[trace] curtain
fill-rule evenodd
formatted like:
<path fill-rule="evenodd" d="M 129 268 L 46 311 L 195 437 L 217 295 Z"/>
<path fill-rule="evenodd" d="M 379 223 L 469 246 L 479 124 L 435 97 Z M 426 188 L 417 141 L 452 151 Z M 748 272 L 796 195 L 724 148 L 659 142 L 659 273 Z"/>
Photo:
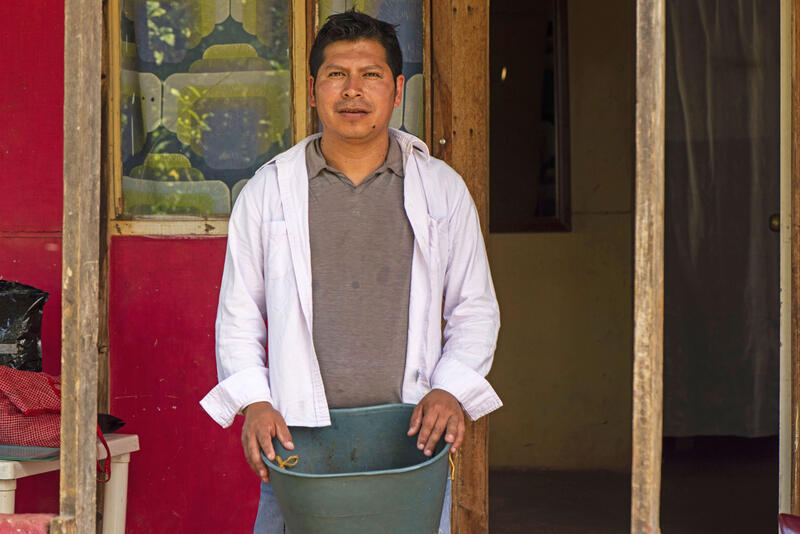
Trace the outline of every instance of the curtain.
<path fill-rule="evenodd" d="M 763 436 L 778 433 L 779 335 L 779 236 L 769 229 L 768 219 L 779 210 L 779 4 L 777 0 L 667 0 L 665 309 L 664 340 L 664 434 L 670 436 L 707 435 Z"/>

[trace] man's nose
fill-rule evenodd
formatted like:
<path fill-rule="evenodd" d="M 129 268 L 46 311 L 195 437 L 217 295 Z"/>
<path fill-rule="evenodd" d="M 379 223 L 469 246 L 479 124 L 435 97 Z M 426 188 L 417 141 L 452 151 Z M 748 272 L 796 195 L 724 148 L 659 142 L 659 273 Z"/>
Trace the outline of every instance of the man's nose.
<path fill-rule="evenodd" d="M 343 96 L 347 98 L 351 98 L 360 97 L 362 94 L 362 90 L 360 77 L 356 76 L 350 76 L 347 80 L 343 92 Z"/>

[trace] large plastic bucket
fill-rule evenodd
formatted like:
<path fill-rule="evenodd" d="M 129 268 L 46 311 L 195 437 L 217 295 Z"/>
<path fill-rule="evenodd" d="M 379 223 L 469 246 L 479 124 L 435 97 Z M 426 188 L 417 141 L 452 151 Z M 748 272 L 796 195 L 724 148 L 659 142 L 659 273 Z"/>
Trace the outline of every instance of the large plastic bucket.
<path fill-rule="evenodd" d="M 295 449 L 287 452 L 276 439 L 272 441 L 277 455 L 284 459 L 297 454 L 297 466 L 283 468 L 263 457 L 269 469 L 270 481 L 290 534 L 437 534 L 442 509 L 449 464 L 448 449 L 442 439 L 429 459 L 416 448 L 416 436 L 408 437 L 407 433 L 413 406 L 404 403 L 370 407 L 331 410 L 332 426 L 318 428 L 290 427 Z"/>

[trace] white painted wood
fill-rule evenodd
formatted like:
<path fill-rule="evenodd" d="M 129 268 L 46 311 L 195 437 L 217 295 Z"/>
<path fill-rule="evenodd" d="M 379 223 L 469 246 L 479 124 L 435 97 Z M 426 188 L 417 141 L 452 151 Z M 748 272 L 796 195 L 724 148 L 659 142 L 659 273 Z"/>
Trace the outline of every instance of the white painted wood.
<path fill-rule="evenodd" d="M 16 480 L 0 480 L 0 514 L 14 514 L 15 498 Z"/>
<path fill-rule="evenodd" d="M 127 483 L 130 458 L 130 453 L 140 450 L 138 435 L 132 434 L 112 434 L 106 437 L 112 459 L 111 472 L 111 479 L 104 488 L 104 517 L 111 517 L 111 530 L 107 530 L 104 522 L 103 534 L 123 534 L 126 511 Z M 17 479 L 53 471 L 59 471 L 61 463 L 59 458 L 48 461 L 18 461 L 0 460 L 0 513 L 13 513 L 16 485 Z M 97 459 L 102 460 L 107 457 L 105 449 L 98 439 L 97 446 Z"/>
<path fill-rule="evenodd" d="M 124 534 L 125 530 L 128 473 L 130 458 L 130 453 L 112 457 L 111 472 L 111 479 L 104 485 L 104 496 L 102 530 L 102 534 Z"/>

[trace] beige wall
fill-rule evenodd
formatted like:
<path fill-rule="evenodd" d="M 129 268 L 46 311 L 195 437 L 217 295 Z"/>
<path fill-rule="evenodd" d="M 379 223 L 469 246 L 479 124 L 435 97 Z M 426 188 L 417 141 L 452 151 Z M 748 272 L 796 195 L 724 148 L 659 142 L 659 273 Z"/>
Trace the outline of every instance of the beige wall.
<path fill-rule="evenodd" d="M 489 251 L 501 312 L 502 326 L 491 380 L 506 405 L 491 418 L 490 461 L 492 467 L 523 467 L 553 469 L 630 469 L 632 321 L 632 211 L 634 91 L 634 9 L 631 0 L 569 0 L 569 54 L 573 231 L 568 233 L 491 234 Z"/>

